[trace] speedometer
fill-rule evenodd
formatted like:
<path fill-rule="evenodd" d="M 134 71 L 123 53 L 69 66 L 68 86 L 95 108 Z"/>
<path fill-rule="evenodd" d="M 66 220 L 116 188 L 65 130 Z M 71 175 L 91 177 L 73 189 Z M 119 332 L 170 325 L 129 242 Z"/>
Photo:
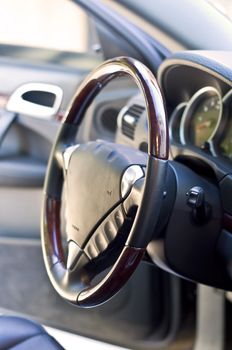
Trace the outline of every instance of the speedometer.
<path fill-rule="evenodd" d="M 182 119 L 181 126 L 181 139 L 182 143 L 187 144 L 191 144 L 198 147 L 203 147 L 206 141 L 211 140 L 215 133 L 217 129 L 221 119 L 222 111 L 222 100 L 218 90 L 212 87 L 206 87 L 201 89 L 194 94 L 190 100 L 187 106 Z"/>

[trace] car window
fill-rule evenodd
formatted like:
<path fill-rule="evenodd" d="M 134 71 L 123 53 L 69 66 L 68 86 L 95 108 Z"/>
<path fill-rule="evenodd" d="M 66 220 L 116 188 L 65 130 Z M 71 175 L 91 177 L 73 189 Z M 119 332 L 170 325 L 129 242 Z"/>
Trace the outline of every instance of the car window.
<path fill-rule="evenodd" d="M 62 51 L 79 52 L 83 52 L 87 51 L 88 45 L 88 17 L 80 8 L 70 1 L 64 0 L 26 0 L 22 1 L 16 0 L 2 0 L 0 14 L 0 44 L 16 45 L 52 49 Z"/>
<path fill-rule="evenodd" d="M 231 0 L 206 0 L 210 3 L 218 10 L 226 16 L 231 20 L 232 20 L 232 4 Z"/>

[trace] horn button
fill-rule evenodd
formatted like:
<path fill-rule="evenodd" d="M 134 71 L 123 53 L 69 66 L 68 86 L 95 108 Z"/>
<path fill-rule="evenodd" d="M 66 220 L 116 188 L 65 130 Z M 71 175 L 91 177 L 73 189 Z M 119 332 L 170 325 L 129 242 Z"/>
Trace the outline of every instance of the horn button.
<path fill-rule="evenodd" d="M 89 259 L 96 257 L 100 252 L 104 250 L 116 235 L 118 230 L 123 224 L 125 214 L 121 204 L 128 195 L 134 183 L 140 178 L 144 176 L 143 168 L 146 163 L 146 156 L 140 151 L 136 152 L 131 150 L 125 146 L 96 141 L 82 144 L 78 147 L 74 148 L 69 157 L 66 176 L 66 201 L 67 205 L 66 214 L 66 225 L 68 240 L 76 242 L 81 249 L 84 249 Z"/>

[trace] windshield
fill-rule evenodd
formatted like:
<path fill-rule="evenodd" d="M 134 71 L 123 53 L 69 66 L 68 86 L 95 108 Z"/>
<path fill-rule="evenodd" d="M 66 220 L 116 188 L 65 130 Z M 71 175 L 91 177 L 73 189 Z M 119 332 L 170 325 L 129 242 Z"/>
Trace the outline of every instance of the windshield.
<path fill-rule="evenodd" d="M 219 11 L 222 13 L 231 20 L 232 20 L 232 0 L 206 0 L 210 3 Z"/>

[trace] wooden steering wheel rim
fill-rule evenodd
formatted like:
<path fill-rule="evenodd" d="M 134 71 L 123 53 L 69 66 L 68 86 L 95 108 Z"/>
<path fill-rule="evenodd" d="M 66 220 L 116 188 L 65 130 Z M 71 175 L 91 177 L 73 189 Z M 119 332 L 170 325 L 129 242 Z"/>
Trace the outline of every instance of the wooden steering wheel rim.
<path fill-rule="evenodd" d="M 110 298 L 119 291 L 135 270 L 143 256 L 145 250 L 154 232 L 159 216 L 159 210 L 163 194 L 163 185 L 166 174 L 169 145 L 168 144 L 168 132 L 166 116 L 162 97 L 155 78 L 148 68 L 141 63 L 131 58 L 125 57 L 120 57 L 105 62 L 89 75 L 80 86 L 72 102 L 69 110 L 62 124 L 50 156 L 44 189 L 41 236 L 42 240 L 43 255 L 48 275 L 54 287 L 63 298 L 79 306 L 88 307 L 99 305 Z M 125 245 L 117 260 L 106 276 L 94 288 L 83 284 L 83 281 L 72 282 L 71 287 L 68 272 L 64 264 L 64 256 L 61 242 L 60 221 L 61 195 L 63 182 L 61 171 L 57 163 L 56 155 L 62 144 L 70 145 L 84 117 L 86 110 L 96 96 L 110 81 L 121 76 L 129 76 L 135 81 L 144 97 L 146 105 L 148 125 L 148 154 L 147 171 L 141 204 L 137 212 L 135 220 Z"/>

